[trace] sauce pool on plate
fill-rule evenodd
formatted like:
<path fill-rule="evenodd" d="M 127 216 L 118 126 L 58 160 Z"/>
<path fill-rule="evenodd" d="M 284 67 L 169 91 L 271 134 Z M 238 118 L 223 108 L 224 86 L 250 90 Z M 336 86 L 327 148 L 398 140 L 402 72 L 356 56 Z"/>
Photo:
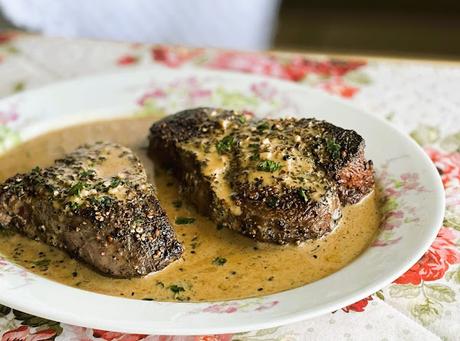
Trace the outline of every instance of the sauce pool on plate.
<path fill-rule="evenodd" d="M 346 207 L 339 225 L 334 232 L 321 240 L 308 242 L 298 246 L 291 245 L 283 246 L 261 243 L 219 226 L 197 213 L 192 206 L 182 200 L 175 179 L 164 170 L 156 168 L 147 155 L 147 132 L 154 118 L 131 118 L 88 123 L 51 132 L 28 141 L 0 157 L 0 183 L 19 172 L 28 172 L 35 166 L 46 167 L 51 165 L 54 160 L 73 150 L 81 144 L 104 140 L 119 143 L 130 148 L 139 156 L 152 182 L 156 185 L 159 199 L 185 249 L 182 258 L 161 271 L 142 278 L 122 279 L 112 278 L 99 274 L 83 263 L 72 258 L 60 250 L 11 232 L 0 230 L 0 253 L 17 264 L 39 275 L 66 285 L 103 294 L 149 300 L 168 301 L 211 301 L 237 299 L 270 294 L 302 286 L 334 273 L 348 264 L 366 249 L 374 238 L 379 227 L 380 218 L 376 193 L 372 192 L 358 204 Z"/>

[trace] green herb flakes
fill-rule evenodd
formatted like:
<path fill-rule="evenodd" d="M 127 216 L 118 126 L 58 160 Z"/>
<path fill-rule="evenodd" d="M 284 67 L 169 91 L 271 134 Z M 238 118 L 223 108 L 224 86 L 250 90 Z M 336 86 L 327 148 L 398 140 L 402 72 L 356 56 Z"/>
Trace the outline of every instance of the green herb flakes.
<path fill-rule="evenodd" d="M 341 145 L 337 143 L 334 139 L 328 138 L 326 141 L 326 147 L 332 159 L 337 159 L 340 155 L 340 153 Z"/>
<path fill-rule="evenodd" d="M 168 288 L 175 294 L 180 294 L 178 293 L 183 292 L 186 290 L 183 287 L 175 284 L 168 286 Z"/>
<path fill-rule="evenodd" d="M 270 172 L 274 172 L 282 168 L 282 166 L 280 163 L 270 160 L 264 160 L 260 162 L 259 162 L 257 166 L 257 169 L 260 171 Z"/>
<path fill-rule="evenodd" d="M 269 123 L 265 121 L 261 123 L 257 126 L 257 130 L 261 132 L 262 132 L 270 128 Z"/>
<path fill-rule="evenodd" d="M 82 180 L 93 179 L 96 174 L 96 172 L 94 170 L 90 169 L 86 170 L 83 170 L 79 175 L 80 180 Z"/>
<path fill-rule="evenodd" d="M 308 201 L 308 197 L 304 189 L 300 188 L 298 191 L 298 193 L 301 198 L 304 202 L 307 202 Z"/>
<path fill-rule="evenodd" d="M 215 259 L 211 262 L 215 265 L 219 266 L 223 266 L 227 261 L 227 259 L 219 256 L 220 257 L 213 258 Z"/>
<path fill-rule="evenodd" d="M 112 179 L 109 187 L 111 188 L 115 188 L 122 184 L 123 182 L 123 180 L 118 177 L 113 177 Z"/>
<path fill-rule="evenodd" d="M 271 208 L 275 208 L 278 204 L 279 200 L 277 197 L 273 196 L 269 196 L 266 200 L 266 202 L 267 206 Z"/>
<path fill-rule="evenodd" d="M 233 148 L 236 143 L 236 142 L 235 138 L 231 135 L 225 137 L 224 138 L 216 143 L 216 148 L 219 154 L 222 154 L 230 152 Z"/>
<path fill-rule="evenodd" d="M 176 224 L 182 225 L 187 224 L 191 224 L 195 222 L 195 218 L 189 217 L 177 217 L 175 221 Z"/>
<path fill-rule="evenodd" d="M 84 183 L 79 181 L 69 189 L 68 193 L 69 195 L 73 195 L 78 196 L 83 188 L 85 187 L 85 185 Z"/>

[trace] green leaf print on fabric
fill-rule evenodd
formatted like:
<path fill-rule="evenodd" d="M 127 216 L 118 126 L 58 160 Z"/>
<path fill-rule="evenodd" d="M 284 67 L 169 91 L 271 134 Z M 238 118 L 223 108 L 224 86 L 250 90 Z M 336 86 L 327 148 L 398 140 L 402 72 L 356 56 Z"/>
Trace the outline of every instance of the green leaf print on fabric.
<path fill-rule="evenodd" d="M 365 73 L 362 71 L 356 70 L 348 73 L 344 76 L 344 80 L 361 85 L 366 85 L 371 83 L 371 80 L 369 76 Z"/>
<path fill-rule="evenodd" d="M 8 307 L 0 304 L 0 318 L 5 316 L 9 314 L 11 310 L 12 309 Z"/>
<path fill-rule="evenodd" d="M 441 302 L 454 302 L 455 300 L 455 292 L 450 288 L 444 285 L 436 284 L 425 284 L 424 287 L 426 296 L 431 299 Z"/>
<path fill-rule="evenodd" d="M 451 271 L 446 274 L 446 278 L 448 281 L 452 281 L 460 285 L 460 270 L 456 270 L 458 271 Z"/>
<path fill-rule="evenodd" d="M 443 225 L 449 227 L 450 227 L 458 231 L 460 231 L 460 214 L 459 216 L 456 212 L 452 212 L 452 211 L 448 209 L 445 214 L 444 221 Z"/>
<path fill-rule="evenodd" d="M 17 310 L 13 310 L 13 312 L 15 319 L 21 321 L 21 324 L 24 325 L 31 327 L 45 327 L 51 329 L 52 329 L 56 332 L 56 336 L 61 334 L 63 330 L 59 322 L 57 322 L 46 319 L 39 317 L 34 316 Z"/>
<path fill-rule="evenodd" d="M 419 286 L 415 286 L 411 284 L 407 284 L 409 285 L 397 285 L 391 286 L 389 292 L 391 297 L 397 298 L 399 297 L 410 298 L 414 298 L 418 296 L 419 296 L 421 288 Z"/>
<path fill-rule="evenodd" d="M 412 307 L 411 312 L 413 316 L 417 319 L 425 326 L 429 325 L 430 324 L 439 317 L 440 313 L 440 306 L 437 304 L 426 299 L 425 303 L 421 304 L 417 304 Z"/>
<path fill-rule="evenodd" d="M 2 125 L 0 125 L 0 153 L 1 153 L 10 148 L 14 146 L 20 142 L 20 137 L 19 133 L 6 126 Z"/>
<path fill-rule="evenodd" d="M 449 135 L 444 138 L 440 141 L 440 144 L 441 148 L 448 152 L 460 152 L 460 132 L 457 132 L 457 133 Z"/>
<path fill-rule="evenodd" d="M 434 143 L 439 139 L 440 135 L 439 129 L 437 127 L 425 125 L 419 125 L 415 130 L 410 133 L 410 135 L 418 144 L 422 146 L 429 145 Z"/>

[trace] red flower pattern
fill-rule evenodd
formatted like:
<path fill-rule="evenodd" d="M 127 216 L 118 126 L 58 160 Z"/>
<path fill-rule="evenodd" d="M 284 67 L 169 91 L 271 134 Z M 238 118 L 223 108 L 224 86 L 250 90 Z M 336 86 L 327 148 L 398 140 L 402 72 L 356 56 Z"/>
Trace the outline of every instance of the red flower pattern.
<path fill-rule="evenodd" d="M 345 98 L 351 98 L 360 90 L 356 87 L 345 84 L 342 78 L 338 77 L 333 77 L 328 81 L 323 84 L 322 84 L 321 88 L 326 91 L 332 94 L 338 95 Z"/>
<path fill-rule="evenodd" d="M 211 68 L 237 71 L 246 73 L 259 74 L 272 76 L 278 78 L 289 79 L 289 76 L 282 64 L 278 61 L 273 56 L 263 55 L 255 53 L 243 53 L 231 51 L 218 53 L 214 59 L 209 62 L 206 66 Z"/>
<path fill-rule="evenodd" d="M 128 65 L 136 64 L 139 60 L 140 59 L 136 56 L 130 55 L 124 55 L 117 60 L 117 64 L 121 66 Z"/>
<path fill-rule="evenodd" d="M 456 234 L 453 229 L 445 228 L 441 228 L 436 239 L 424 256 L 403 275 L 393 282 L 397 284 L 409 284 L 418 285 L 423 281 L 434 281 L 443 278 L 450 265 L 455 264 L 460 262 L 460 253 L 456 248 L 455 242 L 456 238 Z"/>
<path fill-rule="evenodd" d="M 137 334 L 127 334 L 116 332 L 106 331 L 97 329 L 93 329 L 93 336 L 100 339 L 108 341 L 136 341 L 144 339 L 148 336 L 147 335 Z"/>
<path fill-rule="evenodd" d="M 460 182 L 460 153 L 458 152 L 447 153 L 436 149 L 427 147 L 425 150 L 431 159 L 434 163 L 442 179 L 445 188 L 452 186 L 458 186 Z"/>
<path fill-rule="evenodd" d="M 1 44 L 7 43 L 14 39 L 17 34 L 14 32 L 0 32 L 0 44 Z"/>
<path fill-rule="evenodd" d="M 56 335 L 56 331 L 53 329 L 46 329 L 34 332 L 31 331 L 30 327 L 24 325 L 4 333 L 1 340 L 4 341 L 38 341 L 49 340 L 53 339 Z"/>
<path fill-rule="evenodd" d="M 365 298 L 341 309 L 346 313 L 353 312 L 364 312 L 369 302 L 373 300 L 372 296 L 369 296 Z"/>
<path fill-rule="evenodd" d="M 219 51 L 211 56 L 209 62 L 205 57 L 200 61 L 205 67 L 222 70 L 230 70 L 248 73 L 264 75 L 298 82 L 303 80 L 307 76 L 311 74 L 319 77 L 319 86 L 328 92 L 347 98 L 353 97 L 359 90 L 357 87 L 347 84 L 342 78 L 348 73 L 367 64 L 363 61 L 328 60 L 322 61 L 312 60 L 299 56 L 285 60 L 276 56 L 256 53 L 244 53 L 233 51 Z M 191 49 L 175 47 L 157 46 L 152 49 L 152 57 L 154 61 L 158 62 L 170 67 L 178 67 L 198 56 L 203 54 L 203 51 L 199 49 Z"/>
<path fill-rule="evenodd" d="M 203 52 L 199 49 L 189 49 L 176 47 L 176 48 L 161 46 L 157 46 L 152 48 L 151 52 L 153 60 L 163 64 L 170 67 L 176 67 L 180 66 L 187 61 L 201 54 Z"/>

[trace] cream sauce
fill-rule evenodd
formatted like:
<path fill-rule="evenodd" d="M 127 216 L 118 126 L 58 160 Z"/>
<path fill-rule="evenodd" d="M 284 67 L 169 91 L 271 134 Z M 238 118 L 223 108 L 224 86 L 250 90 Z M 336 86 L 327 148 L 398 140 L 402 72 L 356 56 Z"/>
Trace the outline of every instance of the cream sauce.
<path fill-rule="evenodd" d="M 92 123 L 67 128 L 40 136 L 17 147 L 0 158 L 0 182 L 19 172 L 29 172 L 34 166 L 46 167 L 81 144 L 104 140 L 120 143 L 132 149 L 139 157 L 145 167 L 150 180 L 156 184 L 159 199 L 176 231 L 178 239 L 183 243 L 185 250 L 182 258 L 161 271 L 143 278 L 125 279 L 113 279 L 95 272 L 84 264 L 69 257 L 65 252 L 16 234 L 0 232 L 0 252 L 6 257 L 33 272 L 52 280 L 78 288 L 104 294 L 150 300 L 169 301 L 179 300 L 196 301 L 224 300 L 251 297 L 274 293 L 305 285 L 335 272 L 349 263 L 365 250 L 373 239 L 379 226 L 379 216 L 376 196 L 373 192 L 358 204 L 344 209 L 341 223 L 334 232 L 322 240 L 306 243 L 300 246 L 282 246 L 259 243 L 225 228 L 219 229 L 210 220 L 200 215 L 190 206 L 182 200 L 174 179 L 161 169 L 156 169 L 146 154 L 148 126 L 153 122 L 153 118 L 136 118 Z M 192 224 L 174 224 L 178 217 L 195 218 Z"/>

